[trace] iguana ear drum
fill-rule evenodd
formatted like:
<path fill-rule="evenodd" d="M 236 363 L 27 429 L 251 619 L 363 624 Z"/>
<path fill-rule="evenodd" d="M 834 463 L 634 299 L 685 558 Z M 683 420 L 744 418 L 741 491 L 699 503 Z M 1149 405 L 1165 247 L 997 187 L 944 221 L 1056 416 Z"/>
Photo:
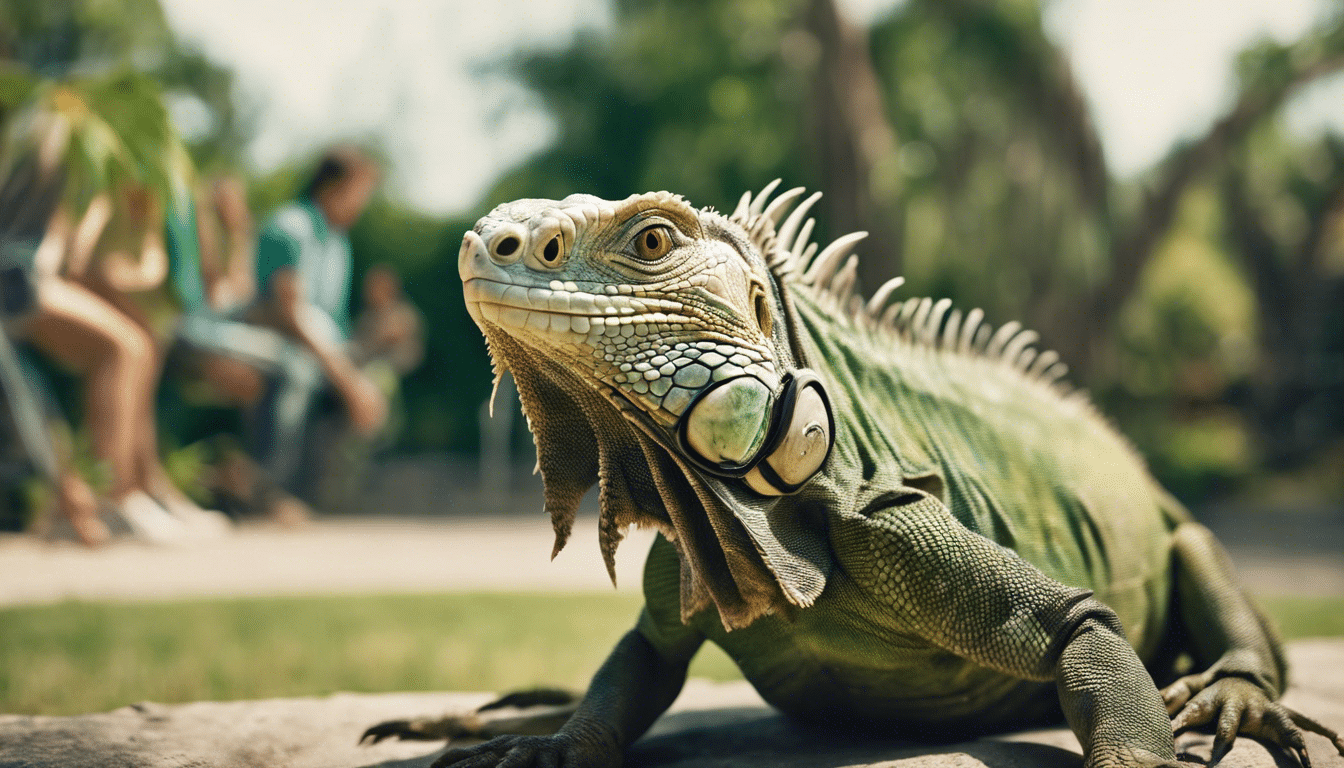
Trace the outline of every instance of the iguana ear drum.
<path fill-rule="evenodd" d="M 701 392 L 678 423 L 678 440 L 683 453 L 701 469 L 718 476 L 744 479 L 747 485 L 762 495 L 784 495 L 796 492 L 822 468 L 834 442 L 834 418 L 826 392 L 819 378 L 811 371 L 801 369 L 785 376 L 777 397 L 755 376 L 743 375 L 721 381 Z"/>
<path fill-rule="evenodd" d="M 722 472 L 735 472 L 744 470 L 754 463 L 769 434 L 773 401 L 773 395 L 765 384 L 753 376 L 744 375 L 724 380 L 705 390 L 691 405 L 683 422 L 684 445 L 695 455 Z"/>

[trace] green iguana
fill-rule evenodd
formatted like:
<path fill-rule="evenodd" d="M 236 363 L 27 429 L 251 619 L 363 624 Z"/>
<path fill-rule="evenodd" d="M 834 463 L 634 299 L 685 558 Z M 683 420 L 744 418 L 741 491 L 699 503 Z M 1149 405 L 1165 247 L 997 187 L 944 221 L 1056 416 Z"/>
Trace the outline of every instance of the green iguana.
<path fill-rule="evenodd" d="M 1275 743 L 1310 765 L 1300 727 L 1327 735 L 1344 754 L 1344 739 L 1276 702 L 1287 682 L 1283 651 L 1266 621 L 1234 582 L 1226 557 L 1212 536 L 1152 479 L 1140 458 L 1083 397 L 1057 383 L 1065 367 L 1015 322 L 992 331 L 978 309 L 962 315 L 947 299 L 891 302 L 896 279 L 865 302 L 854 294 L 857 232 L 818 250 L 807 213 L 818 198 L 796 188 L 771 199 L 777 181 L 724 216 L 662 191 L 611 202 L 587 195 L 501 204 L 464 236 L 458 263 L 469 312 L 486 336 L 498 372 L 511 371 L 534 435 L 558 552 L 567 540 L 582 495 L 600 484 L 600 548 L 610 571 L 617 545 L 630 524 L 658 529 L 644 574 L 645 609 L 599 670 L 573 715 L 553 736 L 507 736 L 445 754 L 435 766 L 618 766 L 623 753 L 678 696 L 691 658 L 706 639 L 722 646 L 766 701 L 791 716 L 824 722 L 868 724 L 910 738 L 967 735 L 1067 718 L 1091 766 L 1178 766 L 1172 728 L 1215 725 L 1214 763 L 1241 733 Z M 370 737 L 452 735 L 448 721 L 403 721 L 370 728 Z"/>

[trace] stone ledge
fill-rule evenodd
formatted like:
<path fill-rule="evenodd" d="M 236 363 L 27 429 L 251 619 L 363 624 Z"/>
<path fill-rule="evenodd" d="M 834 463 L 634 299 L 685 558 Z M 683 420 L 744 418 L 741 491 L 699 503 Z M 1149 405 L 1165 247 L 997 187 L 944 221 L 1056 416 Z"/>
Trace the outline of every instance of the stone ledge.
<path fill-rule="evenodd" d="M 443 750 L 441 745 L 423 742 L 385 742 L 372 746 L 355 745 L 364 728 L 384 720 L 471 709 L 491 698 L 487 693 L 401 693 L 231 702 L 202 702 L 180 705 L 137 704 L 107 713 L 69 717 L 0 715 L 0 768 L 205 768 L 424 768 Z M 1066 728 L 1022 732 L 956 744 L 930 746 L 880 739 L 836 736 L 789 722 L 769 709 L 745 682 L 717 684 L 693 679 L 671 711 L 631 751 L 626 765 L 672 768 L 735 766 L 746 768 L 855 768 L 880 765 L 907 768 L 1076 768 L 1081 765 L 1078 742 Z M 1338 730 L 1344 730 L 1344 639 L 1303 640 L 1288 645 L 1296 683 L 1285 698 L 1287 704 Z M 1289 768 L 1293 761 L 1276 757 L 1255 741 L 1242 738 L 1221 765 L 1231 768 Z M 1321 736 L 1307 735 L 1309 750 L 1316 768 L 1344 768 L 1344 761 Z M 1185 735 L 1177 747 L 1206 758 L 1213 739 L 1205 734 Z"/>

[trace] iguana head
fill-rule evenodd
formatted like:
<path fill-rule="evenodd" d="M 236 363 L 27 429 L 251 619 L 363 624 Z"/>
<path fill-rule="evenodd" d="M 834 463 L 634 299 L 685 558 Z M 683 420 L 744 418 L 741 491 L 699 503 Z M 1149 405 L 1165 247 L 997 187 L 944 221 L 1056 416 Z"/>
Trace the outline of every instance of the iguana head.
<path fill-rule="evenodd" d="M 595 481 L 601 483 L 602 547 L 609 566 L 623 530 L 630 524 L 656 525 L 676 543 L 683 558 L 683 617 L 713 603 L 730 629 L 789 604 L 809 605 L 825 584 L 826 547 L 778 504 L 823 469 L 835 430 L 823 385 L 801 366 L 787 296 L 769 265 L 780 207 L 766 212 L 745 202 L 731 218 L 691 206 L 675 195 L 657 191 L 615 202 L 579 194 L 560 200 L 521 200 L 499 206 L 465 235 L 458 260 L 467 307 L 486 337 L 498 369 L 512 371 L 534 436 L 559 550 L 567 538 L 579 500 Z M 796 235 L 802 208 L 780 229 Z"/>

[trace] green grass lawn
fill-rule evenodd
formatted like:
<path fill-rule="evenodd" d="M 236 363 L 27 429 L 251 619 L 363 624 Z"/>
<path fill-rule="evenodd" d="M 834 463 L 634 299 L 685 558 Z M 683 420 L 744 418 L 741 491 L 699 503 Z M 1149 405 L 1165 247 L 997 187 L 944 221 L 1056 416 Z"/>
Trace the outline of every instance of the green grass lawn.
<path fill-rule="evenodd" d="M 530 593 L 261 598 L 144 603 L 68 603 L 0 609 L 0 713 L 67 714 L 103 711 L 141 700 L 171 702 L 321 695 L 337 691 L 500 690 L 544 684 L 582 688 L 618 637 L 632 626 L 642 600 L 635 594 L 534 594 Z M 1293 598 L 1263 601 L 1288 637 L 1344 634 L 1344 599 Z M 719 680 L 739 676 L 723 652 L 708 645 L 695 660 L 690 674 Z"/>
<path fill-rule="evenodd" d="M 338 691 L 502 690 L 544 684 L 582 688 L 618 638 L 634 624 L 643 600 L 637 595 L 532 593 L 286 597 L 134 603 L 77 602 L 0 609 L 0 713 L 68 714 L 101 711 L 144 700 L 170 702 L 320 695 Z M 701 653 L 693 674 L 723 679 L 736 676 L 735 666 L 716 648 Z"/>

